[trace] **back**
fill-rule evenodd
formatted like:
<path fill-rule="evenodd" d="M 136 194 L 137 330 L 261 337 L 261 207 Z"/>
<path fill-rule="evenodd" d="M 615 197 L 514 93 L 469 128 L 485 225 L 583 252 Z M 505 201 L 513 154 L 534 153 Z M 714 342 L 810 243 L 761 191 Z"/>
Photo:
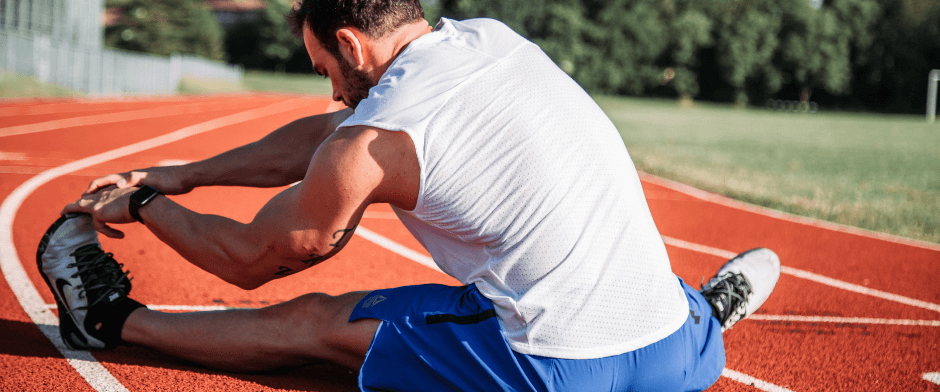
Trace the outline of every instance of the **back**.
<path fill-rule="evenodd" d="M 481 19 L 458 22 L 444 19 L 435 32 L 415 40 L 402 52 L 367 98 L 343 125 L 368 125 L 409 134 L 414 142 L 421 170 L 421 188 L 415 211 L 395 210 L 412 233 L 425 246 L 442 270 L 467 284 L 473 284 L 495 304 L 503 331 L 513 350 L 521 353 L 571 359 L 606 357 L 634 350 L 662 339 L 678 329 L 688 315 L 688 303 L 671 269 L 665 248 L 649 212 L 636 171 L 613 124 L 588 95 L 536 46 L 496 21 Z"/>

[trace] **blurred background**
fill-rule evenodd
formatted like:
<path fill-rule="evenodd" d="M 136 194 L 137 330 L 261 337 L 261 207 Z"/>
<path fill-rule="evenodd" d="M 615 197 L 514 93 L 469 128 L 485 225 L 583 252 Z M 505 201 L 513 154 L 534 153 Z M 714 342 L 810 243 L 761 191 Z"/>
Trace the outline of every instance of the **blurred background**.
<path fill-rule="evenodd" d="M 894 113 L 924 113 L 927 93 L 927 76 L 931 69 L 940 68 L 940 1 L 926 0 L 424 0 L 426 16 L 432 25 L 442 16 L 458 19 L 488 16 L 502 21 L 542 47 L 559 65 L 591 93 L 680 99 L 684 102 L 703 101 L 772 108 L 814 103 L 813 109 Z M 0 0 L 0 26 L 3 32 L 3 55 L 0 64 L 8 74 L 26 75 L 85 93 L 147 92 L 145 88 L 99 87 L 64 80 L 89 71 L 75 68 L 96 68 L 89 60 L 75 61 L 75 54 L 58 54 L 64 49 L 119 49 L 126 53 L 219 61 L 235 66 L 229 69 L 289 74 L 311 73 L 310 64 L 301 42 L 290 34 L 284 19 L 294 0 Z M 183 76 L 240 81 L 240 76 L 183 70 Z"/>
<path fill-rule="evenodd" d="M 600 103 L 617 126 L 636 165 L 641 170 L 762 206 L 833 222 L 931 242 L 940 242 L 940 124 L 933 123 L 929 108 L 940 74 L 940 47 L 940 0 L 423 0 L 426 16 L 433 26 L 441 16 L 457 19 L 489 17 L 501 20 L 538 45 Z M 291 35 L 284 19 L 294 0 L 0 0 L 0 98 L 31 99 L 38 97 L 270 92 L 329 95 L 329 81 L 313 76 L 302 42 Z"/>

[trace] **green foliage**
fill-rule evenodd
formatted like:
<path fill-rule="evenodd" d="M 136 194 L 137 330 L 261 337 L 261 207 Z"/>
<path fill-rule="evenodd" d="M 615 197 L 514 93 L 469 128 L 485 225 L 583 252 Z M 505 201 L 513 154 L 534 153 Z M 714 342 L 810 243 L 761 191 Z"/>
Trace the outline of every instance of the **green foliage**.
<path fill-rule="evenodd" d="M 879 20 L 871 29 L 871 43 L 866 51 L 859 51 L 853 59 L 853 103 L 865 109 L 898 112 L 924 113 L 924 103 L 927 92 L 926 79 L 930 70 L 940 68 L 940 2 L 925 0 L 883 0 Z"/>
<path fill-rule="evenodd" d="M 693 69 L 699 65 L 697 54 L 700 48 L 713 45 L 714 40 L 711 33 L 715 22 L 701 10 L 688 7 L 675 16 L 671 24 L 670 39 L 672 45 L 671 56 L 674 67 L 675 76 L 671 83 L 672 87 L 680 96 L 689 97 L 697 95 L 699 91 L 698 79 Z M 663 82 L 669 83 L 671 81 L 663 79 Z"/>
<path fill-rule="evenodd" d="M 662 20 L 659 0 L 549 0 L 538 2 L 519 0 L 445 0 L 443 4 L 443 15 L 459 19 L 484 16 L 499 19 L 537 44 L 587 89 L 601 92 L 639 94 L 648 86 L 658 83 L 662 70 L 655 62 L 666 51 L 670 41 L 669 28 Z"/>
<path fill-rule="evenodd" d="M 593 92 L 641 95 L 701 96 L 744 104 L 773 98 L 798 99 L 804 90 L 830 100 L 853 101 L 842 97 L 862 93 L 861 99 L 869 105 L 883 105 L 886 94 L 894 100 L 893 107 L 922 106 L 922 84 L 930 67 L 940 67 L 940 3 L 929 0 L 825 0 L 817 10 L 809 0 L 549 0 L 534 2 L 526 0 L 445 0 L 441 3 L 442 15 L 453 18 L 491 17 L 502 21 L 537 44 L 586 89 Z"/>
<path fill-rule="evenodd" d="M 425 18 L 433 28 L 437 24 L 441 16 L 441 0 L 421 0 L 421 4 L 425 15 Z"/>
<path fill-rule="evenodd" d="M 248 68 L 284 69 L 286 64 L 294 57 L 306 58 L 306 52 L 303 46 L 303 42 L 292 35 L 285 18 L 293 4 L 291 0 L 266 0 L 266 6 L 257 20 L 237 23 L 228 30 L 225 40 L 225 46 L 230 62 L 240 64 Z"/>
<path fill-rule="evenodd" d="M 175 53 L 186 53 L 198 55 L 210 59 L 220 60 L 224 58 L 221 29 L 212 12 L 204 2 L 196 0 L 107 0 L 106 7 L 122 9 L 122 16 L 115 25 L 107 27 L 105 31 L 105 45 L 117 48 L 163 55 L 171 55 Z"/>

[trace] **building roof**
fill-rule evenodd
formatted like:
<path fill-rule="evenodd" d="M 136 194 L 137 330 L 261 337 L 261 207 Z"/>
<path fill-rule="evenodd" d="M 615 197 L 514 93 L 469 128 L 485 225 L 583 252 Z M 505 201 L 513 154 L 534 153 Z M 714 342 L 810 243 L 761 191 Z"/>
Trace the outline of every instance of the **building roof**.
<path fill-rule="evenodd" d="M 215 11 L 223 11 L 244 12 L 257 11 L 265 8 L 266 5 L 264 0 L 207 0 L 206 3 Z"/>

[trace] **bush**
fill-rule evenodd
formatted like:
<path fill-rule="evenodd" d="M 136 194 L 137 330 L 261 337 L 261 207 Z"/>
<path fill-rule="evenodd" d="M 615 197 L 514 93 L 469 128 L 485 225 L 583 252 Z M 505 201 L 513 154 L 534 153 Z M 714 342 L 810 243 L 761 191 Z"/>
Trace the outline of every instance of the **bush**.
<path fill-rule="evenodd" d="M 221 29 L 212 12 L 204 2 L 196 0 L 108 0 L 105 5 L 109 8 L 119 8 L 122 12 L 122 17 L 113 25 L 105 28 L 105 44 L 111 47 L 168 56 L 177 53 L 194 54 L 208 59 L 219 60 L 224 59 Z"/>
<path fill-rule="evenodd" d="M 821 101 L 821 106 L 902 112 L 922 112 L 927 73 L 931 67 L 940 67 L 940 4 L 929 0 L 828 0 L 819 3 L 806 0 L 783 2 L 776 0 L 548 0 L 537 2 L 523 0 L 443 0 L 442 15 L 453 18 L 491 17 L 502 21 L 537 44 L 588 91 L 600 93 L 694 97 L 743 105 L 770 99 L 811 99 Z"/>

